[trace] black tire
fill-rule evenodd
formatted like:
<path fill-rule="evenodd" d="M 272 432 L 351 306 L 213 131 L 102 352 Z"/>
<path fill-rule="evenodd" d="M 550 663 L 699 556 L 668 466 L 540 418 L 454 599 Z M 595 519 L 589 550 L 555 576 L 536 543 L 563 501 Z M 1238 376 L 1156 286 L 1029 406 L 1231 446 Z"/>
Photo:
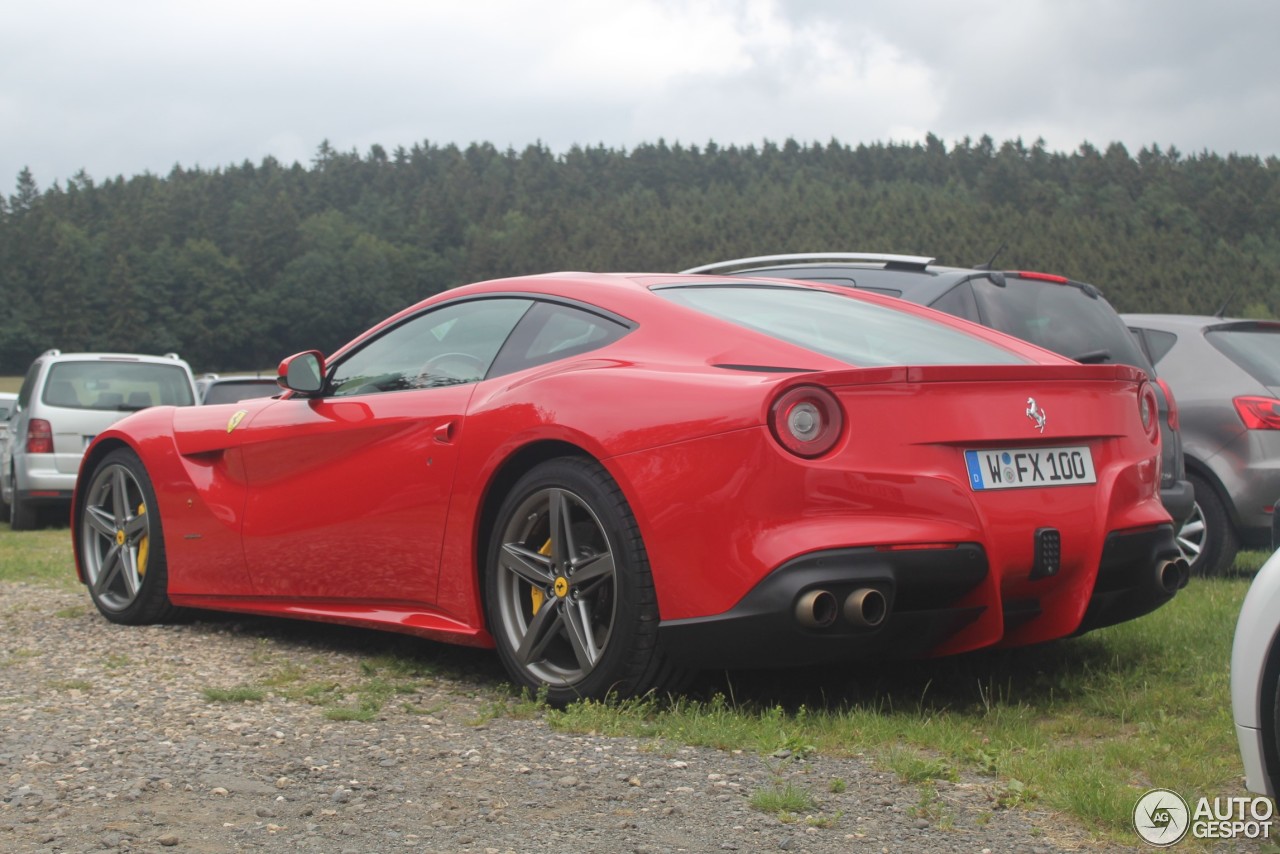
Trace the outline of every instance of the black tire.
<path fill-rule="evenodd" d="M 17 493 L 17 483 L 15 478 L 12 497 L 9 503 L 9 523 L 12 531 L 24 531 L 33 530 L 38 527 L 39 517 L 37 505 L 28 499 L 21 499 Z"/>
<path fill-rule="evenodd" d="M 1188 477 L 1193 485 L 1195 496 L 1195 504 L 1191 515 L 1179 531 L 1178 544 L 1190 566 L 1191 574 L 1203 577 L 1221 577 L 1231 572 L 1239 546 L 1239 541 L 1226 509 L 1215 488 L 1204 478 L 1190 473 Z"/>
<path fill-rule="evenodd" d="M 111 452 L 96 464 L 75 510 L 74 535 L 78 538 L 80 570 L 95 605 L 105 618 L 115 623 L 138 625 L 173 620 L 179 613 L 167 595 L 167 567 L 161 519 L 153 487 L 143 464 L 132 450 L 121 448 Z"/>
<path fill-rule="evenodd" d="M 500 506 L 489 543 L 484 571 L 487 619 L 501 661 L 517 685 L 535 691 L 545 688 L 548 701 L 558 705 L 580 698 L 629 697 L 674 684 L 679 678 L 657 646 L 658 608 L 651 572 L 636 521 L 618 485 L 596 461 L 567 457 L 544 462 L 522 476 Z"/>

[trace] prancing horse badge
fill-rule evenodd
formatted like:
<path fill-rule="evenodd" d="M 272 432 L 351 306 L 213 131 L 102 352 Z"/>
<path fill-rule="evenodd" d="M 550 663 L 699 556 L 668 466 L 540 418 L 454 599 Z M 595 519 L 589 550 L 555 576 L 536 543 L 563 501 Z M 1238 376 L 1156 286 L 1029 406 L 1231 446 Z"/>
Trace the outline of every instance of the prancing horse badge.
<path fill-rule="evenodd" d="M 1039 407 L 1036 401 L 1033 397 L 1028 397 L 1027 402 L 1026 416 L 1033 421 L 1037 429 L 1042 433 L 1044 432 L 1047 416 L 1044 410 Z"/>

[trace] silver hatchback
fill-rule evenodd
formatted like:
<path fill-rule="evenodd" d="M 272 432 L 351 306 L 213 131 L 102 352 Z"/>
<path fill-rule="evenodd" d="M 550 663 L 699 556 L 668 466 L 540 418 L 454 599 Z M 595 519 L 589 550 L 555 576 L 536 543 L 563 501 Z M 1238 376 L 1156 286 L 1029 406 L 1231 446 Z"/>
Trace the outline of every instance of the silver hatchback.
<path fill-rule="evenodd" d="M 15 406 L 7 419 L 8 434 L 0 445 L 0 505 L 8 506 L 11 529 L 22 530 L 36 527 L 41 506 L 69 506 L 84 450 L 96 435 L 128 414 L 155 405 L 194 405 L 196 398 L 191 368 L 175 354 L 161 356 L 95 353 L 63 353 L 50 349 L 35 360 L 25 376 Z"/>
<path fill-rule="evenodd" d="M 1174 392 L 1178 405 L 1184 457 L 1189 479 L 1194 485 L 1196 507 L 1178 538 L 1194 573 L 1217 576 L 1231 569 L 1238 548 L 1269 548 L 1275 505 L 1280 496 L 1280 322 L 1183 315 L 1126 314 L 1122 316 Z"/>

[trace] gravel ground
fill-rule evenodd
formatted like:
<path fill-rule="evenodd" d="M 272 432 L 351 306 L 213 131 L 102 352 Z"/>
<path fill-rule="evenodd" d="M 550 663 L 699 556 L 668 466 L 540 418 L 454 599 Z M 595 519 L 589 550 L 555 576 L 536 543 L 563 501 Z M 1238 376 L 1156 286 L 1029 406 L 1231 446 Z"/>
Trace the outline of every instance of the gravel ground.
<path fill-rule="evenodd" d="M 1028 852 L 1111 850 L 1060 816 L 1019 808 L 997 809 L 994 781 L 974 778 L 921 789 L 859 758 L 760 756 L 637 739 L 560 733 L 538 717 L 495 713 L 507 700 L 493 655 L 380 634 L 306 623 L 211 616 L 172 626 L 125 628 L 103 621 L 83 592 L 0 582 L 0 849 L 8 851 L 108 851 L 505 852 L 851 851 Z M 368 684 L 391 651 L 421 659 L 435 674 L 403 681 L 414 689 L 389 700 L 370 721 L 335 721 L 299 691 Z M 786 821 L 751 807 L 752 794 L 789 785 L 817 801 L 813 814 Z M 261 701 L 211 702 L 204 692 L 247 685 L 269 686 Z"/>

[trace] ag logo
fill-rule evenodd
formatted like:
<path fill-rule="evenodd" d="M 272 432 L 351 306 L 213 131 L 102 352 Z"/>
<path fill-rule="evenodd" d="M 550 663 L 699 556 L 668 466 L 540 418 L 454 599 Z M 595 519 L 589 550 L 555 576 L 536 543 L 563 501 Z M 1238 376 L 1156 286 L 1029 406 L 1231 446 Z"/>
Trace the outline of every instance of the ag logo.
<path fill-rule="evenodd" d="M 1175 792 L 1165 789 L 1153 789 L 1144 794 L 1135 805 L 1133 815 L 1133 824 L 1136 831 L 1145 842 L 1161 847 L 1173 845 L 1183 839 L 1189 829 L 1190 813 L 1186 801 Z"/>

